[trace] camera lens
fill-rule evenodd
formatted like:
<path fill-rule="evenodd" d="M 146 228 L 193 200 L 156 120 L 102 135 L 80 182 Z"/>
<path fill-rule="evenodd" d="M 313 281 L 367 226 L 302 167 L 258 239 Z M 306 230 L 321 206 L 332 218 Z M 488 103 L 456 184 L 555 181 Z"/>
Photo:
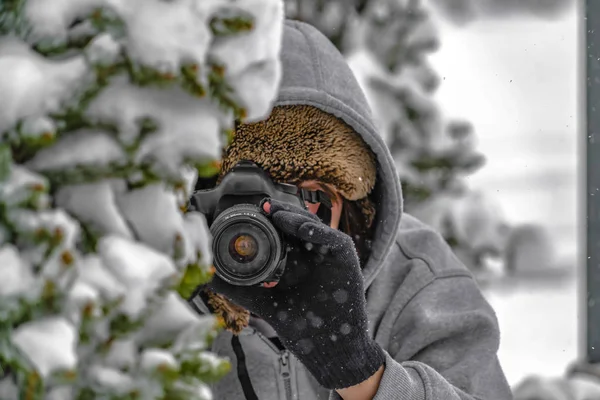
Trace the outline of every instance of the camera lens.
<path fill-rule="evenodd" d="M 242 286 L 248 286 L 262 282 L 274 273 L 278 268 L 282 257 L 283 247 L 278 233 L 270 222 L 260 211 L 259 207 L 249 204 L 239 204 L 225 210 L 216 218 L 210 228 L 213 236 L 213 244 L 214 262 L 217 275 L 229 283 Z"/>

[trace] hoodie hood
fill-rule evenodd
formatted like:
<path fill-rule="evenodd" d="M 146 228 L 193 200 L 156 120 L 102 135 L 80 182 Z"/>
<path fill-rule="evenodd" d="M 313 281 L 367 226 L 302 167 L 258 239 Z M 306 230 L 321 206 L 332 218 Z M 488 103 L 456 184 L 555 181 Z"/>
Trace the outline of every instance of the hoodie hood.
<path fill-rule="evenodd" d="M 395 241 L 402 212 L 402 196 L 400 183 L 392 157 L 376 128 L 370 107 L 358 82 L 342 54 L 325 36 L 312 26 L 299 21 L 285 20 L 282 46 L 280 55 L 283 73 L 278 97 L 273 106 L 306 105 L 312 106 L 343 120 L 361 137 L 375 155 L 377 163 L 377 175 L 374 196 L 377 210 L 376 217 L 376 229 L 374 234 L 371 255 L 363 270 L 366 288 L 370 285 L 382 266 L 382 262 L 389 253 Z"/>

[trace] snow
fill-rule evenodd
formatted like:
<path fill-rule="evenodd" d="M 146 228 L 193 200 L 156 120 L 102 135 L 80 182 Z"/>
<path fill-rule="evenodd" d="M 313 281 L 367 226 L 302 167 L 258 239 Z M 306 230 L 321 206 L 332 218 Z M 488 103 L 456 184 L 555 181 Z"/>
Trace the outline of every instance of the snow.
<path fill-rule="evenodd" d="M 323 320 L 322 318 L 315 315 L 314 312 L 310 311 L 308 311 L 306 315 L 306 317 L 312 326 L 317 327 L 317 328 L 323 325 Z"/>
<path fill-rule="evenodd" d="M 352 329 L 350 325 L 346 323 L 343 323 L 340 328 L 340 332 L 344 335 L 346 335 L 350 333 Z"/>
<path fill-rule="evenodd" d="M 15 164 L 11 169 L 8 179 L 4 181 L 0 182 L 0 198 L 6 207 L 17 206 L 30 198 L 34 192 L 41 193 L 47 192 L 48 188 L 48 183 L 45 177 L 32 172 L 23 167 Z M 40 208 L 47 206 L 48 199 L 47 196 L 41 196 L 37 205 Z"/>
<path fill-rule="evenodd" d="M 26 15 L 32 28 L 31 36 L 33 41 L 48 38 L 63 41 L 68 37 L 69 27 L 76 18 L 88 14 L 94 9 L 105 6 L 124 22 L 127 30 L 126 47 L 128 52 L 134 60 L 143 64 L 167 71 L 175 71 L 185 62 L 203 64 L 212 38 L 207 23 L 213 8 L 224 3 L 220 1 L 198 2 L 189 0 L 176 2 L 167 2 L 155 0 L 64 0 L 49 2 L 42 0 L 35 0 L 27 2 Z"/>
<path fill-rule="evenodd" d="M 201 400 L 213 400 L 212 392 L 208 386 L 204 384 L 202 384 L 197 387 L 197 393 Z"/>
<path fill-rule="evenodd" d="M 50 61 L 35 53 L 27 47 L 25 43 L 11 37 L 6 38 L 2 37 L 0 41 L 0 92 L 3 96 L 3 103 L 0 112 L 0 133 L 11 127 L 22 118 L 36 116 L 42 116 L 50 112 L 56 112 L 77 92 L 89 73 L 85 60 L 83 56 L 75 56 L 61 61 Z"/>
<path fill-rule="evenodd" d="M 22 257 L 32 263 L 37 264 L 43 264 L 41 272 L 41 275 L 48 278 L 56 278 L 59 274 L 63 272 L 63 266 L 60 260 L 61 251 L 73 249 L 80 233 L 80 229 L 79 224 L 64 211 L 60 209 L 48 210 L 37 212 L 21 209 L 15 209 L 7 213 L 7 220 L 20 232 L 27 233 L 30 237 L 34 237 L 36 233 L 43 231 L 55 236 L 59 234 L 60 240 L 55 250 L 49 259 L 45 259 L 45 252 L 48 246 L 47 244 L 42 244 L 35 247 L 29 247 L 26 252 L 21 253 Z"/>
<path fill-rule="evenodd" d="M 98 252 L 103 262 L 117 278 L 127 289 L 124 300 L 119 309 L 133 319 L 137 318 L 147 305 L 148 296 L 163 285 L 165 279 L 174 275 L 176 270 L 172 260 L 166 255 L 158 252 L 145 245 L 115 236 L 104 236 L 98 244 Z"/>
<path fill-rule="evenodd" d="M 115 180 L 106 180 L 96 183 L 65 186 L 59 189 L 55 196 L 56 204 L 64 209 L 74 216 L 100 233 L 117 235 L 125 238 L 132 239 L 133 235 L 129 228 L 127 221 L 121 213 L 116 203 L 115 189 L 126 184 L 124 181 L 119 181 Z"/>
<path fill-rule="evenodd" d="M 34 286 L 35 282 L 32 266 L 26 261 L 21 258 L 17 248 L 9 244 L 0 248 L 0 275 L 2 278 L 0 281 L 0 296 L 10 296 L 17 295 L 28 292 Z"/>
<path fill-rule="evenodd" d="M 206 22 L 223 3 L 219 1 L 204 2 L 184 1 L 175 3 L 153 0 L 150 7 L 148 2 L 116 0 L 57 1 L 51 4 L 38 0 L 27 3 L 27 15 L 33 28 L 32 38 L 51 36 L 59 41 L 67 37 L 69 26 L 75 18 L 88 12 L 94 7 L 105 5 L 125 21 L 127 34 L 124 45 L 133 60 L 165 72 L 177 72 L 183 64 L 205 65 L 207 54 L 225 64 L 228 78 L 241 87 L 237 94 L 248 111 L 248 118 L 253 120 L 267 114 L 277 91 L 280 75 L 278 58 L 282 23 L 272 23 L 283 19 L 283 4 L 276 0 L 256 0 L 235 4 L 239 9 L 251 13 L 256 19 L 255 27 L 250 33 L 218 40 L 209 50 L 212 38 Z M 87 80 L 85 56 L 78 56 L 59 61 L 48 61 L 30 51 L 24 44 L 12 39 L 0 43 L 0 91 L 11 101 L 3 106 L 0 116 L 0 132 L 27 116 L 42 116 L 51 111 L 56 111 Z M 210 133 L 215 125 L 194 123 L 199 118 L 209 121 L 213 107 L 200 107 L 191 99 L 175 93 L 170 101 L 175 101 L 177 107 L 168 107 L 169 111 L 185 109 L 160 125 L 169 132 L 172 124 L 198 127 L 203 125 Z M 96 38 L 87 52 L 90 61 L 107 60 L 114 56 L 119 45 L 114 38 L 103 35 Z M 118 88 L 103 97 L 100 113 L 114 101 L 131 105 L 148 94 L 145 90 Z M 159 103 L 143 116 L 158 114 L 165 120 L 169 114 Z M 213 145 L 204 141 L 204 150 L 210 154 L 219 149 L 213 138 Z M 166 139 L 162 138 L 151 149 L 158 150 Z M 209 108 L 204 112 L 190 113 L 191 108 L 199 109 Z M 122 133 L 131 134 L 131 130 L 124 129 Z M 149 96 L 150 104 L 155 96 Z M 179 141 L 183 138 L 175 133 Z"/>
<path fill-rule="evenodd" d="M 115 368 L 112 368 L 100 365 L 94 365 L 90 367 L 89 374 L 99 384 L 105 387 L 110 388 L 120 393 L 124 393 L 134 388 L 135 382 L 131 376 L 124 372 L 122 372 Z"/>
<path fill-rule="evenodd" d="M 113 163 L 124 164 L 126 161 L 126 153 L 116 140 L 106 133 L 101 131 L 84 130 L 69 135 L 62 138 L 55 144 L 39 151 L 25 166 L 39 172 L 62 170 L 67 170 L 76 166 L 83 166 L 99 168 L 106 167 Z"/>
<path fill-rule="evenodd" d="M 69 25 L 78 17 L 82 17 L 101 5 L 106 2 L 102 0 L 60 0 L 51 2 L 43 0 L 31 0 L 26 3 L 24 14 L 31 27 L 31 31 L 30 35 L 32 40 L 36 40 L 51 38 L 57 41 L 63 41 L 67 39 Z"/>
<path fill-rule="evenodd" d="M 274 60 L 278 57 L 281 46 L 281 37 L 283 30 L 282 24 L 284 17 L 283 2 L 276 0 L 247 0 L 243 2 L 236 2 L 234 9 L 240 9 L 242 13 L 252 15 L 255 19 L 253 29 L 246 34 L 217 39 L 214 45 L 210 50 L 210 56 L 224 64 L 227 74 L 237 75 L 255 64 L 270 60 Z"/>
<path fill-rule="evenodd" d="M 128 191 L 117 196 L 116 202 L 122 215 L 131 225 L 135 231 L 137 238 L 156 250 L 173 256 L 175 237 L 183 237 L 184 231 L 182 214 L 179 210 L 176 197 L 172 190 L 168 190 L 163 183 L 148 185 L 140 189 Z"/>
<path fill-rule="evenodd" d="M 62 369 L 72 369 L 76 367 L 77 359 L 75 352 L 77 333 L 75 327 L 68 322 L 65 318 L 59 317 L 54 317 L 30 322 L 20 326 L 12 334 L 12 341 L 29 359 L 34 365 L 41 376 L 45 378 L 54 371 Z"/>
<path fill-rule="evenodd" d="M 427 224 L 442 232 L 446 230 L 449 221 L 453 229 L 453 235 L 461 243 L 467 243 L 470 249 L 476 249 L 496 252 L 500 254 L 507 251 L 510 235 L 515 233 L 509 228 L 510 224 L 502 211 L 501 204 L 497 201 L 496 197 L 488 193 L 476 190 L 472 190 L 466 195 L 445 194 L 427 203 L 423 203 L 411 210 L 411 214 Z M 536 255 L 541 262 L 540 255 Z"/>
<path fill-rule="evenodd" d="M 69 386 L 59 386 L 50 390 L 45 399 L 46 400 L 62 400 L 71 399 L 73 395 L 73 388 Z M 0 387 L 0 393 L 2 393 L 2 389 Z M 7 398 L 12 398 L 11 396 Z"/>
<path fill-rule="evenodd" d="M 165 72 L 176 72 L 183 63 L 204 64 L 212 37 L 207 23 L 214 8 L 223 2 L 207 1 L 199 2 L 190 0 L 175 2 L 166 2 L 159 0 L 108 0 L 118 15 L 126 22 L 128 34 L 126 49 L 134 60 L 144 65 L 152 67 Z"/>
<path fill-rule="evenodd" d="M 348 293 L 346 290 L 342 289 L 337 289 L 333 294 L 333 296 L 336 302 L 339 303 L 345 303 L 348 299 Z"/>
<path fill-rule="evenodd" d="M 499 358 L 509 382 L 512 386 L 531 374 L 536 374 L 546 377 L 556 377 L 563 376 L 569 366 L 579 358 L 579 341 L 578 329 L 581 325 L 578 319 L 578 310 L 577 279 L 573 275 L 569 278 L 553 282 L 516 281 L 505 285 L 497 285 L 484 289 L 484 294 L 496 312 L 499 320 L 501 336 Z"/>
<path fill-rule="evenodd" d="M 161 366 L 168 366 L 176 368 L 179 366 L 174 356 L 169 352 L 165 350 L 161 349 L 156 349 L 150 348 L 143 351 L 141 355 L 140 366 L 142 370 L 150 372 Z"/>
<path fill-rule="evenodd" d="M 272 94 L 276 93 L 278 88 L 278 82 L 281 77 L 282 73 L 279 63 L 272 61 L 260 63 L 248 68 L 244 73 L 232 77 L 228 80 L 238 89 L 238 99 L 245 107 L 247 114 L 245 122 L 252 122 L 261 120 L 269 115 L 271 108 L 271 99 Z"/>
<path fill-rule="evenodd" d="M 182 205 L 186 206 L 189 201 L 189 197 L 193 192 L 195 188 L 195 184 L 198 177 L 198 172 L 195 168 L 188 166 L 183 166 L 181 169 L 181 175 L 185 184 L 184 189 L 184 193 L 182 193 L 186 196 L 182 199 L 183 203 Z"/>
<path fill-rule="evenodd" d="M 104 360 L 107 366 L 119 369 L 129 369 L 134 367 L 137 360 L 138 353 L 136 341 L 132 338 L 125 339 L 120 339 L 113 342 Z"/>
<path fill-rule="evenodd" d="M 90 303 L 95 304 L 99 299 L 99 291 L 91 285 L 87 283 L 78 280 L 73 284 L 69 293 L 69 298 L 72 304 L 74 304 L 80 308 L 83 308 L 86 304 Z"/>
<path fill-rule="evenodd" d="M 283 21 L 284 15 L 284 7 L 283 2 L 276 0 L 247 0 L 243 2 L 236 2 L 236 7 L 254 16 L 255 20 L 254 28 L 249 34 L 217 39 L 210 51 L 210 56 L 225 66 L 226 76 L 236 89 L 238 96 L 243 103 L 247 111 L 247 122 L 255 121 L 266 117 L 270 111 L 271 99 L 276 96 L 281 76 L 280 66 L 278 59 L 281 46 L 281 40 L 283 25 L 274 21 Z M 240 47 L 246 51 L 239 51 Z"/>
<path fill-rule="evenodd" d="M 56 131 L 56 126 L 53 120 L 49 118 L 45 117 L 29 117 L 24 119 L 19 130 L 22 137 L 30 139 L 40 139 L 42 136 L 55 137 Z"/>
<path fill-rule="evenodd" d="M 418 24 L 412 32 L 406 42 L 407 48 L 421 47 L 430 48 L 432 44 L 438 43 L 439 32 L 435 24 L 431 19 L 428 19 L 422 23 Z"/>
<path fill-rule="evenodd" d="M 530 377 L 514 391 L 515 399 L 519 400 L 536 399 L 556 399 L 556 393 L 561 393 L 561 399 L 586 400 L 594 400 L 600 398 L 600 380 L 596 377 L 592 375 L 583 374 L 579 376 L 575 375 L 567 379 L 563 378 L 550 378 Z"/>
<path fill-rule="evenodd" d="M 107 33 L 102 33 L 92 39 L 92 40 L 85 49 L 85 54 L 86 52 L 88 62 L 98 65 L 109 65 L 115 63 L 119 58 L 122 47 L 120 43 L 116 41 L 112 35 Z"/>
<path fill-rule="evenodd" d="M 146 136 L 142 141 L 136 154 L 136 161 L 154 161 L 172 175 L 177 175 L 184 161 L 193 160 L 211 160 L 219 157 L 222 144 L 220 137 L 220 113 L 216 105 L 207 98 L 196 98 L 177 87 L 170 88 L 138 87 L 130 85 L 124 75 L 114 79 L 111 83 L 92 103 L 87 113 L 88 117 L 95 121 L 117 123 L 120 141 L 125 144 L 130 144 L 139 137 L 140 130 L 139 121 L 143 118 L 151 117 L 158 126 L 157 131 Z"/>
<path fill-rule="evenodd" d="M 172 340 L 180 333 L 191 327 L 195 327 L 203 322 L 201 317 L 191 309 L 191 307 L 176 293 L 172 292 L 167 294 L 155 311 L 148 319 L 139 334 L 137 340 L 141 343 L 163 344 Z"/>
<path fill-rule="evenodd" d="M 386 101 L 372 84 L 370 80 L 374 77 L 378 77 L 390 81 L 389 73 L 383 69 L 381 65 L 372 54 L 367 51 L 360 49 L 347 56 L 347 61 L 367 99 L 371 107 L 375 123 L 382 138 L 388 143 L 391 138 L 391 133 L 393 126 L 397 119 L 398 109 L 394 102 Z"/>
<path fill-rule="evenodd" d="M 60 232 L 61 239 L 59 244 L 64 248 L 71 248 L 75 246 L 75 242 L 79 234 L 79 224 L 64 211 L 59 209 L 51 210 L 45 210 L 37 212 L 17 209 L 9 213 L 8 220 L 21 232 L 27 232 L 32 234 L 40 230 L 44 230 L 48 232 L 55 233 Z"/>
<path fill-rule="evenodd" d="M 204 315 L 198 317 L 197 323 L 190 326 L 181 332 L 178 336 L 173 346 L 173 352 L 180 354 L 184 354 L 198 350 L 205 349 L 207 345 L 206 336 L 213 330 L 216 323 L 216 318 L 212 315 Z"/>
<path fill-rule="evenodd" d="M 99 33 L 98 29 L 90 19 L 86 19 L 88 20 L 83 20 L 71 26 L 68 36 L 70 41 L 76 42 L 82 39 L 84 40 L 91 37 L 95 35 L 104 35 L 101 33 Z M 85 48 L 83 52 L 87 52 L 87 48 Z M 92 39 L 92 44 L 96 40 Z"/>
<path fill-rule="evenodd" d="M 202 360 L 202 362 L 207 364 L 211 368 L 216 368 L 222 364 L 222 359 L 215 354 L 215 353 L 208 352 L 204 352 L 200 354 L 199 353 L 198 358 Z"/>
<path fill-rule="evenodd" d="M 127 287 L 106 267 L 101 258 L 95 255 L 88 255 L 80 260 L 80 265 L 78 279 L 81 283 L 87 284 L 97 289 L 103 297 L 109 300 L 114 300 L 126 293 Z"/>
<path fill-rule="evenodd" d="M 206 219 L 203 214 L 193 212 L 191 213 L 187 213 L 184 217 L 184 226 L 190 246 L 189 250 L 190 252 L 188 262 L 200 261 L 204 265 L 212 265 L 212 240 Z M 196 261 L 197 254 L 201 254 L 201 259 Z"/>

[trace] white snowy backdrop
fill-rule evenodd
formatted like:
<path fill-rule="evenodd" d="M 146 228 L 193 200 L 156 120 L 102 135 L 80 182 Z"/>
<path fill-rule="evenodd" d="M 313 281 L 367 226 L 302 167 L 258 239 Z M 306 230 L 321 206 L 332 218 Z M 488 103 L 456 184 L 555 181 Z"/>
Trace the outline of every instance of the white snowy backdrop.
<path fill-rule="evenodd" d="M 497 197 L 511 223 L 535 222 L 548 226 L 558 247 L 558 256 L 573 272 L 584 267 L 578 263 L 577 185 L 580 180 L 578 174 L 577 60 L 578 54 L 578 11 L 573 7 L 568 13 L 552 21 L 521 17 L 499 20 L 482 19 L 464 27 L 458 27 L 438 18 L 442 45 L 429 59 L 444 79 L 436 96 L 444 111 L 451 116 L 464 117 L 473 123 L 478 139 L 478 148 L 487 158 L 486 166 L 468 179 L 471 185 Z M 551 376 L 562 375 L 566 367 L 579 356 L 577 276 L 573 273 L 567 278 L 551 282 L 523 281 L 486 289 L 486 294 L 498 313 L 502 331 L 500 358 L 512 385 L 530 373 Z"/>

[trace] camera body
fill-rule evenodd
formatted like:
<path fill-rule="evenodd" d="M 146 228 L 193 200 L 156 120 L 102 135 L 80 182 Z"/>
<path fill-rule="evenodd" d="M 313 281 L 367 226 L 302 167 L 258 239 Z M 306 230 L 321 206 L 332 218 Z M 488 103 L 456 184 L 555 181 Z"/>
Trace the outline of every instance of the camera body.
<path fill-rule="evenodd" d="M 277 282 L 284 273 L 288 248 L 283 236 L 269 221 L 261 207 L 265 199 L 273 199 L 306 209 L 305 202 L 331 204 L 323 192 L 308 191 L 289 184 L 274 183 L 264 170 L 251 161 L 241 161 L 223 178 L 219 185 L 212 189 L 195 191 L 190 200 L 190 210 L 205 214 L 213 239 L 212 248 L 216 273 L 220 278 L 233 285 L 244 286 L 258 285 L 264 282 Z"/>

